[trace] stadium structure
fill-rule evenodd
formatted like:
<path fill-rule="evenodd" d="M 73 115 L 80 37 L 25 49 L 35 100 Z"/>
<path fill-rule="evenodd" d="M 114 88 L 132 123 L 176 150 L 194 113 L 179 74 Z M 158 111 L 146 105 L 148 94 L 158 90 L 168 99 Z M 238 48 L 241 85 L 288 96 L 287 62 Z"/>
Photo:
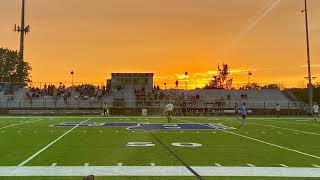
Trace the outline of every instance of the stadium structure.
<path fill-rule="evenodd" d="M 233 114 L 235 105 L 239 106 L 244 102 L 246 102 L 252 114 L 271 115 L 275 113 L 276 105 L 279 104 L 284 115 L 304 115 L 306 106 L 303 102 L 298 102 L 294 96 L 287 90 L 271 89 L 245 90 L 205 89 L 188 90 L 174 89 L 163 90 L 154 86 L 153 79 L 153 73 L 111 73 L 111 79 L 103 86 L 96 86 L 88 84 L 67 87 L 63 84 L 56 86 L 44 83 L 43 87 L 35 87 L 23 88 L 13 87 L 9 93 L 7 89 L 3 88 L 0 95 L 2 114 L 101 114 L 101 105 L 106 102 L 111 108 L 111 115 L 141 115 L 142 109 L 146 109 L 149 115 L 160 115 L 166 103 L 173 102 L 175 109 L 175 115 L 180 116 L 199 115 L 204 116 L 220 114 Z"/>
<path fill-rule="evenodd" d="M 305 0 L 305 7 L 302 11 L 305 15 L 306 20 L 308 67 L 308 104 L 301 102 L 288 90 L 269 87 L 269 89 L 188 89 L 186 84 L 186 89 L 161 89 L 154 81 L 154 73 L 112 73 L 111 78 L 97 86 L 92 83 L 73 83 L 74 70 L 71 72 L 72 78 L 71 87 L 64 83 L 43 83 L 35 85 L 24 83 L 0 82 L 0 135 L 0 180 L 72 180 L 117 179 L 147 180 L 151 179 L 162 180 L 187 180 L 191 179 L 208 180 L 276 180 L 280 179 L 297 180 L 312 180 L 320 178 L 320 146 L 316 139 L 320 136 L 318 115 L 320 106 L 313 104 L 313 91 L 309 46 L 307 7 L 307 0 Z M 24 36 L 30 32 L 30 26 L 25 26 L 24 18 L 25 0 L 22 0 L 22 8 L 21 25 L 15 25 L 13 30 L 20 33 L 20 56 L 23 61 L 24 49 Z M 279 4 L 282 0 L 270 0 L 246 31 L 250 31 Z"/>

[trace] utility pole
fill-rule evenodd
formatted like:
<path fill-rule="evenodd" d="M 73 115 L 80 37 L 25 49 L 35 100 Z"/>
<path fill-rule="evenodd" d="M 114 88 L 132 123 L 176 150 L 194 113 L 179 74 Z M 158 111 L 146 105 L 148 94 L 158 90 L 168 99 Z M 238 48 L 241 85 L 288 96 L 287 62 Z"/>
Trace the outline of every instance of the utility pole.
<path fill-rule="evenodd" d="M 305 9 L 301 11 L 305 13 L 305 19 L 306 37 L 307 55 L 308 73 L 308 92 L 309 110 L 310 114 L 313 114 L 313 87 L 312 83 L 311 66 L 310 48 L 309 34 L 308 19 L 308 11 L 307 0 L 304 0 L 305 5 Z"/>
<path fill-rule="evenodd" d="M 188 86 L 187 81 L 188 72 L 185 72 L 185 77 L 184 75 L 185 79 L 185 90 L 188 90 Z"/>
<path fill-rule="evenodd" d="M 30 27 L 29 25 L 25 27 L 25 0 L 22 0 L 22 4 L 21 17 L 21 22 L 20 26 L 15 24 L 13 32 L 14 31 L 20 33 L 20 48 L 19 53 L 22 60 L 24 59 L 24 39 L 26 34 L 30 32 Z"/>
<path fill-rule="evenodd" d="M 73 81 L 74 71 L 72 69 L 71 73 L 72 79 L 72 88 L 73 86 Z"/>

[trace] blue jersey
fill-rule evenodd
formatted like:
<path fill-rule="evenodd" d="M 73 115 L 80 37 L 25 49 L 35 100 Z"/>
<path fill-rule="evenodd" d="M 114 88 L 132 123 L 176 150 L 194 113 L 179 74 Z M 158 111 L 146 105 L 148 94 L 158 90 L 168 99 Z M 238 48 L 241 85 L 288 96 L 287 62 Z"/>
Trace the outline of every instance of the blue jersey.
<path fill-rule="evenodd" d="M 240 110 L 241 111 L 241 115 L 247 115 L 248 110 L 246 106 L 242 106 Z"/>

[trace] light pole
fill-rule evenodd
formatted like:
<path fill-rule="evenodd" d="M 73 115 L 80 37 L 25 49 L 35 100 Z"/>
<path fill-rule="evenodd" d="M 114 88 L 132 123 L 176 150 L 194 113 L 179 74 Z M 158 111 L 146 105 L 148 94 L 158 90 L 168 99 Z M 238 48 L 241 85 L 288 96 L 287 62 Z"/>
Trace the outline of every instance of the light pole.
<path fill-rule="evenodd" d="M 165 89 L 166 91 L 166 87 L 167 83 L 164 83 Z"/>
<path fill-rule="evenodd" d="M 306 43 L 307 49 L 306 47 L 307 52 L 307 56 L 308 72 L 308 93 L 309 109 L 309 113 L 312 114 L 313 114 L 313 87 L 312 82 L 311 67 L 310 46 L 309 35 L 308 18 L 308 11 L 307 0 L 304 0 L 305 6 L 304 10 L 301 11 L 305 13 L 305 20 L 306 38 Z"/>
<path fill-rule="evenodd" d="M 73 86 L 73 81 L 74 71 L 72 69 L 71 73 L 72 79 L 72 88 Z"/>
<path fill-rule="evenodd" d="M 188 84 L 187 86 L 187 80 L 188 72 L 185 72 L 185 89 L 188 90 L 188 86 L 187 88 Z"/>
<path fill-rule="evenodd" d="M 250 71 L 248 71 L 248 87 L 250 83 L 250 76 L 252 76 L 254 74 Z"/>
<path fill-rule="evenodd" d="M 21 24 L 17 26 L 18 25 L 15 25 L 13 31 L 20 33 L 20 47 L 19 54 L 21 59 L 24 60 L 24 43 L 25 35 L 30 32 L 30 27 L 29 25 L 25 26 L 25 0 L 22 0 L 21 17 Z"/>

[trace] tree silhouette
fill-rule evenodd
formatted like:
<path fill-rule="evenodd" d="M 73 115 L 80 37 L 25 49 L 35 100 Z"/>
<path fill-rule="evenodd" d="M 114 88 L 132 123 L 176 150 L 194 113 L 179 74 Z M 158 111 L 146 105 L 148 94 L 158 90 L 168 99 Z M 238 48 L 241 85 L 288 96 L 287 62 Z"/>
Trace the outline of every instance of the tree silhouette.
<path fill-rule="evenodd" d="M 260 88 L 262 89 L 280 89 L 279 85 L 277 84 L 268 84 L 270 85 L 266 85 L 262 87 Z"/>
<path fill-rule="evenodd" d="M 240 89 L 244 89 L 255 90 L 260 90 L 261 88 L 261 86 L 257 83 L 250 83 L 245 85 L 241 87 L 240 88 Z"/>
<path fill-rule="evenodd" d="M 17 86 L 22 87 L 26 86 L 28 82 L 31 82 L 29 75 L 31 70 L 31 67 L 28 62 L 26 62 L 22 59 L 20 57 L 18 52 L 17 51 L 13 51 L 8 49 L 0 48 L 0 81 L 2 85 L 4 82 L 8 82 L 12 84 L 17 84 Z"/>
<path fill-rule="evenodd" d="M 229 78 L 230 72 L 230 68 L 228 64 L 224 64 L 223 62 L 222 66 L 218 65 L 217 70 L 217 74 L 214 74 L 212 78 L 209 82 L 204 88 L 205 89 L 230 89 L 232 88 L 232 84 L 233 80 L 230 76 Z"/>

